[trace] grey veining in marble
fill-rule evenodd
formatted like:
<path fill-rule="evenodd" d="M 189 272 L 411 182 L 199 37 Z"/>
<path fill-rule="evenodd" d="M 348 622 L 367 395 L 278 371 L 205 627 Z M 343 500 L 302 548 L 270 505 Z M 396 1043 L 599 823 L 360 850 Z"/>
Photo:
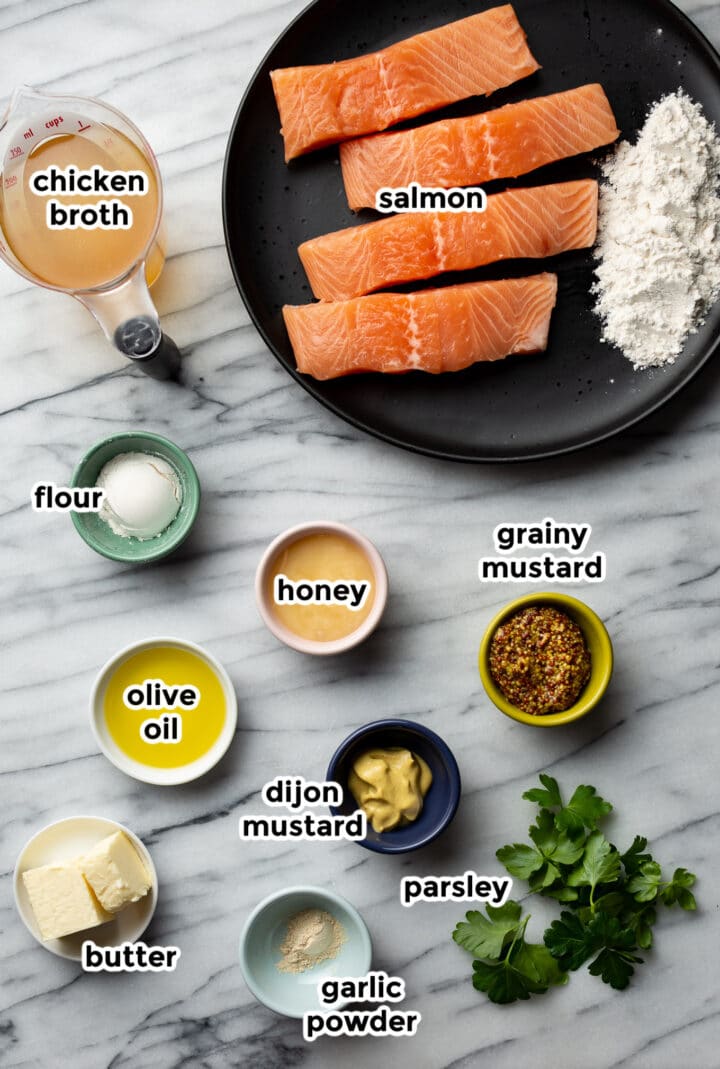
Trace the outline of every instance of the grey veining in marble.
<path fill-rule="evenodd" d="M 300 390 L 263 347 L 238 298 L 223 246 L 219 183 L 227 134 L 238 101 L 258 60 L 302 5 L 302 0 L 157 0 L 145 4 L 106 0 L 6 0 L 0 3 L 1 95 L 20 82 L 104 98 L 136 119 L 158 154 L 165 181 L 170 260 L 155 294 L 169 332 L 190 354 L 185 389 L 150 382 L 119 361 L 82 308 L 0 269 L 2 480 L 0 487 L 2 703 L 0 1064 L 9 1069 L 110 1069 L 353 1067 L 407 1063 L 423 1069 L 678 1069 L 715 1069 L 720 1063 L 718 695 L 718 463 L 720 371 L 711 366 L 678 401 L 622 439 L 560 462 L 499 468 L 451 466 L 388 448 L 341 423 Z M 493 1006 L 471 989 L 470 959 L 449 940 L 461 906 L 398 907 L 398 880 L 406 872 L 497 871 L 494 848 L 523 834 L 530 814 L 520 794 L 544 768 L 568 785 L 591 781 L 617 805 L 609 829 L 617 842 L 643 831 L 666 865 L 682 864 L 700 874 L 698 915 L 663 917 L 650 963 L 626 993 L 616 993 L 582 971 L 563 990 L 506 1009 Z M 497 522 L 538 520 L 548 515 L 593 524 L 591 548 L 608 554 L 608 582 L 579 591 L 607 621 L 618 657 L 610 693 L 599 714 L 564 731 L 524 730 L 494 711 L 481 692 L 474 657 L 487 619 L 521 587 L 479 586 L 475 572 Z M 453 830 L 424 853 L 403 859 L 372 855 L 350 844 L 240 845 L 237 818 L 258 809 L 260 787 L 279 772 L 322 778 L 330 752 L 347 732 L 379 714 L 416 717 L 445 737 L 460 759 L 465 794 Z M 299 881 L 325 883 L 350 899 L 364 913 L 374 941 L 374 965 L 406 978 L 407 1004 L 424 1014 L 418 1039 L 303 1042 L 298 1022 L 275 1017 L 251 998 L 237 966 L 237 938 L 248 912 L 265 893 Z M 172 975 L 89 976 L 35 944 L 13 910 L 12 869 L 22 844 L 45 823 L 77 812 L 110 816 L 132 827 L 151 848 L 162 888 L 149 938 L 182 946 L 181 966 Z M 87 699 L 97 668 L 120 646 L 144 636 L 174 633 L 207 645 L 226 665 L 238 690 L 240 730 L 228 756 L 209 777 L 180 789 L 151 788 L 124 777 L 99 754 L 88 726 Z M 201 477 L 205 499 L 196 529 L 179 555 L 149 570 L 113 565 L 88 551 L 65 516 L 31 514 L 28 490 L 39 478 L 65 484 L 78 457 L 97 437 L 133 426 L 164 432 L 189 451 Z M 355 523 L 381 547 L 391 577 L 391 598 L 382 628 L 363 649 L 337 659 L 310 660 L 279 646 L 257 618 L 252 587 L 258 556 L 271 537 L 292 523 L 318 517 Z M 715 1 L 683 4 L 713 41 L 720 44 L 720 7 Z M 533 902 L 533 934 L 539 936 L 550 908 Z"/>

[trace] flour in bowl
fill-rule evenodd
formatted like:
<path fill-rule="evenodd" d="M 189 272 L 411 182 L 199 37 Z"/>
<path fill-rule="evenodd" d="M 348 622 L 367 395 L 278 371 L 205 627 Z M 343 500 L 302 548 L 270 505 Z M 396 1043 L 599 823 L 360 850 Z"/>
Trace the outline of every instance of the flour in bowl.
<path fill-rule="evenodd" d="M 673 364 L 689 334 L 696 332 L 720 292 L 720 139 L 699 105 L 680 90 L 661 99 L 652 107 L 635 145 L 623 141 L 602 167 L 605 181 L 601 187 L 595 294 L 595 310 L 603 322 L 603 339 L 621 349 L 637 369 Z"/>

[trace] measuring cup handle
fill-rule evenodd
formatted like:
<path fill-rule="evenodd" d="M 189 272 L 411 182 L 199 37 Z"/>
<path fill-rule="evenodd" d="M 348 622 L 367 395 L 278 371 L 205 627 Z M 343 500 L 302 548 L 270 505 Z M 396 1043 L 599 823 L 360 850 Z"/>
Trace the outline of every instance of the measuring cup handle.
<path fill-rule="evenodd" d="M 157 321 L 148 316 L 137 316 L 121 324 L 115 331 L 113 339 L 115 346 L 150 376 L 159 380 L 179 380 L 182 359 L 179 350 L 173 340 L 161 332 Z"/>
<path fill-rule="evenodd" d="M 166 380 L 179 381 L 181 368 L 181 354 L 176 344 L 170 337 L 163 333 L 157 349 L 148 356 L 144 357 L 131 357 L 146 374 L 158 380 Z"/>

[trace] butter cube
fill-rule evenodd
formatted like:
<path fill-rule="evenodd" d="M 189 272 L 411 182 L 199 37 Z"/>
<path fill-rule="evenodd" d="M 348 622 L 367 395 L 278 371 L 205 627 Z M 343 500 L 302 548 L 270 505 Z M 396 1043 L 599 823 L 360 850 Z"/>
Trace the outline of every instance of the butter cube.
<path fill-rule="evenodd" d="M 151 878 L 136 848 L 122 831 L 112 834 L 99 842 L 92 850 L 74 861 L 79 870 L 87 881 L 103 908 L 113 914 L 145 896 L 151 887 Z"/>
<path fill-rule="evenodd" d="M 44 942 L 98 926 L 112 919 L 112 915 L 103 909 L 77 867 L 72 862 L 65 864 L 52 864 L 24 871 L 22 877 L 41 936 Z"/>

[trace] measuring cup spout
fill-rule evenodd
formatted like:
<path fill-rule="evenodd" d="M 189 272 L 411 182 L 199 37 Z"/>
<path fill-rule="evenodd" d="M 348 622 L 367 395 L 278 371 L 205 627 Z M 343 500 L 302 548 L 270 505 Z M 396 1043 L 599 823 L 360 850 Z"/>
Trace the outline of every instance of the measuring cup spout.
<path fill-rule="evenodd" d="M 20 120 L 25 116 L 34 118 L 40 108 L 53 98 L 28 85 L 20 85 L 13 90 L 9 103 L 0 121 L 0 132 L 4 131 L 11 121 Z"/>
<path fill-rule="evenodd" d="M 74 295 L 92 314 L 112 344 L 153 378 L 178 380 L 180 374 L 181 358 L 177 346 L 161 329 L 158 316 L 148 290 L 143 262 L 121 285 L 110 290 L 81 292 Z"/>

